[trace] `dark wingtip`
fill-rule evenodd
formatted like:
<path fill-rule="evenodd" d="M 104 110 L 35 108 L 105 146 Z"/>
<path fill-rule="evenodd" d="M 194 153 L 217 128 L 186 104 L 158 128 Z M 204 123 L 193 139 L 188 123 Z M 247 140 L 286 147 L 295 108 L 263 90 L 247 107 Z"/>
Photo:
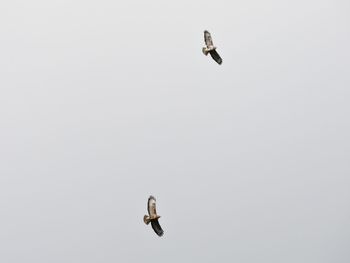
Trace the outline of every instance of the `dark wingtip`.
<path fill-rule="evenodd" d="M 154 231 L 159 237 L 163 236 L 164 232 L 158 221 L 159 220 L 152 220 L 151 223 L 151 225 Z"/>
<path fill-rule="evenodd" d="M 155 233 L 160 237 L 162 237 L 164 235 L 164 231 L 162 229 L 159 231 Z"/>

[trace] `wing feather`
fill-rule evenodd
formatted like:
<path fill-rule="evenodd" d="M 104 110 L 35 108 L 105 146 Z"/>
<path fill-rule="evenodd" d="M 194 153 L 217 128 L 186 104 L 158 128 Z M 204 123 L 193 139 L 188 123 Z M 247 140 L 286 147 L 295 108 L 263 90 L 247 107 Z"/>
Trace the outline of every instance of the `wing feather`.
<path fill-rule="evenodd" d="M 156 208 L 156 199 L 152 196 L 150 196 L 148 200 L 148 208 L 147 206 L 148 212 L 151 218 L 155 217 L 156 215 L 157 217 Z"/>
<path fill-rule="evenodd" d="M 221 65 L 222 63 L 222 59 L 218 53 L 217 53 L 215 49 L 213 50 L 211 50 L 210 53 L 211 57 L 219 64 Z"/>
<path fill-rule="evenodd" d="M 151 225 L 156 234 L 161 237 L 164 233 L 164 232 L 161 227 L 158 221 L 159 220 L 152 220 L 151 223 Z"/>
<path fill-rule="evenodd" d="M 213 46 L 213 42 L 211 36 L 211 35 L 206 29 L 204 32 L 204 40 L 207 47 L 211 47 Z"/>

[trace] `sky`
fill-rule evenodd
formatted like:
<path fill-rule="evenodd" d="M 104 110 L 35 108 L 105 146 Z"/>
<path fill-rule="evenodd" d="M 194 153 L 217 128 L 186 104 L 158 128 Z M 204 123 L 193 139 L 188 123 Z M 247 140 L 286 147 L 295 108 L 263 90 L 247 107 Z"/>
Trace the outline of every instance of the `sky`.
<path fill-rule="evenodd" d="M 42 0 L 22 1 L 1 2 L 0 20 L 0 262 L 23 263 L 165 262 L 210 262 L 271 263 L 275 262 L 342 263 L 350 262 L 350 48 L 350 3 L 342 0 L 191 1 L 186 0 L 168 1 L 159 0 L 139 1 Z M 157 208 L 165 235 L 160 238 L 143 222 L 148 197 L 152 193 L 157 199 Z M 202 54 L 203 30 L 209 30 L 224 62 L 221 66 Z"/>

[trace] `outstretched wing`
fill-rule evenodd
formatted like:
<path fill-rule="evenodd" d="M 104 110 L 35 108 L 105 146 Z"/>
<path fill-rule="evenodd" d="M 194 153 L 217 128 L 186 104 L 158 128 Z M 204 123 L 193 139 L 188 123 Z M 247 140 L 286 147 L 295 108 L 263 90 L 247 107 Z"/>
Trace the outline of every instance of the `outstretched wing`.
<path fill-rule="evenodd" d="M 152 220 L 151 223 L 151 225 L 156 234 L 161 237 L 164 233 L 164 232 L 161 227 L 158 221 L 159 220 Z"/>
<path fill-rule="evenodd" d="M 213 42 L 211 36 L 211 35 L 206 29 L 204 32 L 204 40 L 207 47 L 211 47 L 213 46 Z"/>
<path fill-rule="evenodd" d="M 148 208 L 147 206 L 148 212 L 151 218 L 155 217 L 156 215 L 157 217 L 156 208 L 156 199 L 152 196 L 150 196 L 148 200 Z"/>
<path fill-rule="evenodd" d="M 211 57 L 219 64 L 221 65 L 222 63 L 222 59 L 218 53 L 217 53 L 215 49 L 213 50 L 211 50 L 210 53 Z"/>

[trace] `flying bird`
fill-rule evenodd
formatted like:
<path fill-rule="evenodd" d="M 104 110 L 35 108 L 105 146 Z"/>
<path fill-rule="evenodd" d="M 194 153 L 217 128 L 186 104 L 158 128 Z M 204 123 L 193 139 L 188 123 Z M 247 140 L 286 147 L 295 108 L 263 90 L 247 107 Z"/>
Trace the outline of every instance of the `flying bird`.
<path fill-rule="evenodd" d="M 220 65 L 222 64 L 222 59 L 218 53 L 217 54 L 216 48 L 213 43 L 211 36 L 211 35 L 206 29 L 204 32 L 204 40 L 206 45 L 207 46 L 202 48 L 203 53 L 207 56 L 208 54 L 209 53 L 214 60 Z"/>
<path fill-rule="evenodd" d="M 162 236 L 164 233 L 158 221 L 158 219 L 162 216 L 157 215 L 156 208 L 156 199 L 152 196 L 150 196 L 148 200 L 147 206 L 148 212 L 149 215 L 145 215 L 144 217 L 144 221 L 147 226 L 150 222 L 153 229 L 158 236 Z"/>

